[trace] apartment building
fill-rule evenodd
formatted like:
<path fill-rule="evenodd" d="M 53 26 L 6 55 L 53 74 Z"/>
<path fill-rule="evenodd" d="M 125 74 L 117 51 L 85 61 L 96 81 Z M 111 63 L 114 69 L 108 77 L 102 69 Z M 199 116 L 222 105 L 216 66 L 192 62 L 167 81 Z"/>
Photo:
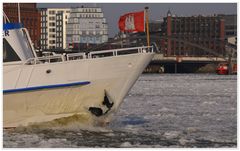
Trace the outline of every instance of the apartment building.
<path fill-rule="evenodd" d="M 109 41 L 108 40 L 108 26 L 102 10 L 101 8 L 97 7 L 81 7 L 79 8 L 73 8 L 72 7 L 67 26 L 67 46 L 68 48 L 80 50 L 85 48 L 89 46 L 90 45 L 95 45 Z"/>
<path fill-rule="evenodd" d="M 66 25 L 67 25 L 70 12 L 71 9 L 69 8 L 44 8 L 46 9 L 41 9 L 41 48 L 42 50 L 55 49 L 65 49 L 66 47 Z"/>

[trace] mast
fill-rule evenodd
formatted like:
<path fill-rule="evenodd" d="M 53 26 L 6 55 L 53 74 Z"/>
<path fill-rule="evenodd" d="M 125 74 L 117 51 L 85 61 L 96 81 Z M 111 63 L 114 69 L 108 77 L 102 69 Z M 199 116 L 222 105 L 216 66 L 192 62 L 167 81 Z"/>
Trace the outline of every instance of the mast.
<path fill-rule="evenodd" d="M 18 2 L 18 15 L 19 23 L 21 23 L 20 12 L 20 4 Z"/>

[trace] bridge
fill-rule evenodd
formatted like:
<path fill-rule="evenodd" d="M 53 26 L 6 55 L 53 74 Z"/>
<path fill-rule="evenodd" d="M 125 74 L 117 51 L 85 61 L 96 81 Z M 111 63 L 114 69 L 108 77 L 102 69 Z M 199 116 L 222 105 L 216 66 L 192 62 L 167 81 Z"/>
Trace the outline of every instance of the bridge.
<path fill-rule="evenodd" d="M 199 57 L 183 56 L 165 56 L 162 54 L 156 53 L 158 54 L 155 54 L 152 60 L 152 62 L 156 62 L 157 64 L 157 62 L 161 63 L 170 62 L 179 62 L 177 63 L 186 62 L 186 63 L 189 62 L 195 63 L 193 62 L 205 63 L 220 62 L 224 62 L 227 60 L 221 57 L 205 57 L 207 56 Z"/>
<path fill-rule="evenodd" d="M 202 47 L 199 45 L 185 41 L 184 42 L 188 44 L 199 48 L 203 50 L 204 51 L 208 52 L 208 55 L 197 55 L 193 56 L 183 55 L 173 55 L 169 56 L 165 54 L 162 52 L 158 52 L 154 57 L 149 65 L 145 71 L 148 72 L 156 72 L 175 73 L 184 73 L 205 72 L 215 72 L 216 66 L 220 63 L 229 63 L 227 64 L 237 63 L 237 48 L 234 46 L 233 48 L 231 44 L 225 43 L 225 49 L 226 55 L 212 51 L 208 48 Z"/>
<path fill-rule="evenodd" d="M 226 59 L 221 57 L 213 57 L 203 56 L 199 57 L 185 56 L 164 56 L 164 54 L 160 54 L 158 53 L 156 54 L 155 54 L 151 62 L 146 69 L 145 72 L 158 73 L 163 73 L 161 72 L 168 73 L 192 73 L 196 72 L 201 68 L 208 65 L 209 66 L 208 69 L 205 69 L 206 72 L 215 72 L 215 69 L 218 64 L 224 62 L 226 62 Z"/>

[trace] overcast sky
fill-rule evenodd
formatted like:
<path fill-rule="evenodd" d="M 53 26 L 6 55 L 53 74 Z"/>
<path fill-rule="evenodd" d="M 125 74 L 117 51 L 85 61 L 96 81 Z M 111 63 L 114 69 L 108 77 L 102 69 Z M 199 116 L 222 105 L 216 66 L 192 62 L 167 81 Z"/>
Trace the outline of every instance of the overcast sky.
<path fill-rule="evenodd" d="M 168 10 L 169 9 L 171 10 L 172 14 L 176 14 L 178 16 L 189 16 L 202 14 L 203 15 L 224 14 L 237 14 L 237 3 L 149 3 L 151 4 L 143 3 L 109 3 L 94 3 L 90 4 L 84 3 L 38 3 L 37 7 L 42 8 L 46 8 L 59 7 L 63 8 L 68 7 L 75 7 L 84 5 L 85 6 L 97 6 L 102 8 L 104 13 L 105 18 L 106 17 L 109 29 L 109 36 L 112 37 L 119 31 L 117 23 L 120 16 L 126 13 L 134 11 L 139 11 L 143 10 L 145 6 L 149 6 L 150 18 L 152 20 L 159 20 L 164 17 L 165 17 Z"/>

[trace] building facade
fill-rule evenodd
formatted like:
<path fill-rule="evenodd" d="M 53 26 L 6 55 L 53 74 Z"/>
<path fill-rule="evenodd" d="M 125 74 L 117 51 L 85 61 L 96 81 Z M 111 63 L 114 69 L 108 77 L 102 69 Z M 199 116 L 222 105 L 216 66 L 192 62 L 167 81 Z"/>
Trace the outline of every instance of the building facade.
<path fill-rule="evenodd" d="M 170 56 L 208 56 L 212 54 L 204 50 L 204 48 L 210 49 L 216 53 L 221 55 L 225 55 L 225 21 L 223 17 L 219 16 L 201 16 L 181 17 L 173 16 L 169 10 L 166 16 L 162 25 L 162 37 L 164 37 L 161 43 L 161 49 L 165 55 Z M 195 44 L 202 47 L 203 49 L 194 46 L 188 43 Z"/>
<path fill-rule="evenodd" d="M 149 32 L 152 33 L 161 32 L 161 25 L 163 21 L 159 20 L 150 20 L 149 23 Z"/>
<path fill-rule="evenodd" d="M 68 24 L 67 25 L 67 47 L 71 49 L 75 49 L 80 50 L 89 46 L 90 45 L 95 45 L 109 41 L 108 40 L 108 26 L 105 18 L 101 8 L 95 7 L 83 7 L 79 8 L 72 8 L 71 11 Z"/>
<path fill-rule="evenodd" d="M 35 48 L 38 48 L 40 45 L 40 17 L 41 17 L 40 13 L 37 8 L 37 4 L 35 3 L 21 3 L 19 4 L 20 8 L 20 16 L 21 22 L 25 28 L 27 28 L 29 32 L 30 36 Z M 17 23 L 19 22 L 18 11 L 18 4 L 16 3 L 3 3 L 3 9 L 6 14 L 11 22 L 13 23 Z"/>
<path fill-rule="evenodd" d="M 226 38 L 230 37 L 237 36 L 237 15 L 231 14 L 227 14 L 229 15 L 217 15 L 220 16 L 224 19 L 225 23 L 225 36 Z"/>
<path fill-rule="evenodd" d="M 68 8 L 47 8 L 45 9 L 41 9 L 41 48 L 42 50 L 55 49 L 65 49 L 66 47 L 66 26 L 68 22 L 68 18 L 70 13 L 70 9 Z"/>

